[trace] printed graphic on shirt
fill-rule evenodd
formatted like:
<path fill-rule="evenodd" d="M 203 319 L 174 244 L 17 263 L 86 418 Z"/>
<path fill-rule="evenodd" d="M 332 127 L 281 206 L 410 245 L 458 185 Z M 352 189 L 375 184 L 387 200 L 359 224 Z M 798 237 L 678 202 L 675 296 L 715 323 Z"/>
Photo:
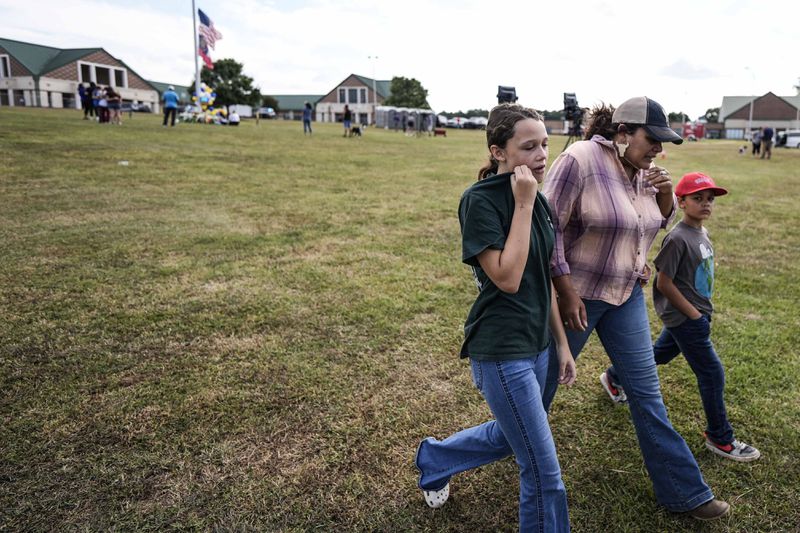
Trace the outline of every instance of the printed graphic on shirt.
<path fill-rule="evenodd" d="M 713 289 L 714 275 L 714 269 L 713 250 L 703 242 L 699 246 L 702 259 L 695 272 L 695 288 L 699 294 L 707 298 L 711 297 Z"/>

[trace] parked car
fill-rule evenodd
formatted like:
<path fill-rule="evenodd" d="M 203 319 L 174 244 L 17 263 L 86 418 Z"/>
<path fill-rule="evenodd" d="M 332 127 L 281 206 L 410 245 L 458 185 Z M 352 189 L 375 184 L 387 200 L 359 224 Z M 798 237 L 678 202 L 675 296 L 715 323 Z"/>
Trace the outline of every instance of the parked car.
<path fill-rule="evenodd" d="M 467 118 L 463 117 L 454 117 L 447 120 L 446 127 L 451 128 L 463 128 L 465 123 L 467 122 Z"/>
<path fill-rule="evenodd" d="M 277 115 L 275 111 L 272 107 L 262 107 L 258 109 L 258 114 L 259 118 L 263 118 L 270 119 L 276 118 Z"/>
<path fill-rule="evenodd" d="M 484 117 L 469 117 L 463 126 L 466 129 L 478 129 L 485 130 L 488 123 L 488 119 Z"/>
<path fill-rule="evenodd" d="M 140 112 L 151 113 L 152 109 L 147 104 L 135 103 L 129 103 L 123 102 L 121 105 L 121 112 Z"/>
<path fill-rule="evenodd" d="M 800 130 L 790 130 L 780 134 L 776 140 L 776 146 L 780 146 L 788 148 L 800 148 Z"/>

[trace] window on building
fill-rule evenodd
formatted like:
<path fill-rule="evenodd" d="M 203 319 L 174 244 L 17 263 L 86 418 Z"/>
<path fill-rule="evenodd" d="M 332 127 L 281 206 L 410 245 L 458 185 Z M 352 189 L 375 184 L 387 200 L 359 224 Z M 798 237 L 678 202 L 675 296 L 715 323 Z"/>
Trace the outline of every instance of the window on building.
<path fill-rule="evenodd" d="M 9 100 L 9 94 L 8 90 L 2 89 L 4 90 L 0 90 L 0 106 L 8 106 L 10 105 Z"/>
<path fill-rule="evenodd" d="M 10 68 L 9 57 L 3 54 L 0 58 L 0 78 L 11 78 Z"/>
<path fill-rule="evenodd" d="M 110 69 L 103 67 L 95 67 L 95 71 L 96 83 L 99 85 L 106 86 L 111 84 L 110 76 Z"/>
<path fill-rule="evenodd" d="M 360 102 L 363 103 L 367 103 L 367 92 L 366 88 L 361 88 L 360 91 Z"/>
<path fill-rule="evenodd" d="M 84 83 L 93 82 L 100 86 L 128 87 L 127 70 L 123 68 L 116 68 L 112 66 L 94 64 L 92 63 L 79 62 L 80 81 Z"/>
<path fill-rule="evenodd" d="M 349 89 L 348 90 L 348 102 L 351 103 L 358 103 L 358 89 L 356 88 L 351 88 Z"/>
<path fill-rule="evenodd" d="M 338 97 L 338 103 L 347 103 L 346 96 L 346 89 L 342 88 L 339 88 Z"/>
<path fill-rule="evenodd" d="M 17 89 L 13 90 L 14 105 L 19 106 L 25 106 L 26 104 L 25 98 L 23 90 L 15 90 Z"/>

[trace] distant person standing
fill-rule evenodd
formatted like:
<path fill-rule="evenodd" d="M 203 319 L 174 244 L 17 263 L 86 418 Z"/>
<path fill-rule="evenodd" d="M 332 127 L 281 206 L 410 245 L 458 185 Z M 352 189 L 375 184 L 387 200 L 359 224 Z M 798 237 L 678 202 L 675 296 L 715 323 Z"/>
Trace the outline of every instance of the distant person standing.
<path fill-rule="evenodd" d="M 303 114 L 303 123 L 304 135 L 306 134 L 311 135 L 312 133 L 311 123 L 312 115 L 312 107 L 310 103 L 306 101 L 304 105 Z"/>
<path fill-rule="evenodd" d="M 347 137 L 350 133 L 352 122 L 352 113 L 347 104 L 346 103 L 344 110 L 343 122 L 344 124 L 344 136 Z"/>
<path fill-rule="evenodd" d="M 755 156 L 760 154 L 762 137 L 761 128 L 757 128 L 751 133 L 752 151 L 752 155 Z"/>
<path fill-rule="evenodd" d="M 84 112 L 84 120 L 88 120 L 88 109 L 87 90 L 83 83 L 78 83 L 78 93 L 81 104 L 81 107 Z"/>
<path fill-rule="evenodd" d="M 94 116 L 99 121 L 99 116 L 97 108 L 99 97 L 100 91 L 94 82 L 90 82 L 89 90 L 87 95 L 88 101 L 91 107 L 90 116 Z"/>
<path fill-rule="evenodd" d="M 167 91 L 163 92 L 162 99 L 164 106 L 163 128 L 167 126 L 168 119 L 171 119 L 170 126 L 174 128 L 178 104 L 178 95 L 174 90 L 174 86 L 170 85 Z"/>
<path fill-rule="evenodd" d="M 771 150 L 773 141 L 774 131 L 772 127 L 768 126 L 763 129 L 762 138 L 762 144 L 763 150 L 760 157 L 762 159 L 766 158 L 771 160 Z"/>
<path fill-rule="evenodd" d="M 96 106 L 98 111 L 99 121 L 101 123 L 107 123 L 109 120 L 109 115 L 107 94 L 105 89 L 98 87 L 97 91 L 98 97 Z"/>
<path fill-rule="evenodd" d="M 107 104 L 109 115 L 108 121 L 114 124 L 121 125 L 121 96 L 110 86 L 106 89 L 107 99 Z"/>

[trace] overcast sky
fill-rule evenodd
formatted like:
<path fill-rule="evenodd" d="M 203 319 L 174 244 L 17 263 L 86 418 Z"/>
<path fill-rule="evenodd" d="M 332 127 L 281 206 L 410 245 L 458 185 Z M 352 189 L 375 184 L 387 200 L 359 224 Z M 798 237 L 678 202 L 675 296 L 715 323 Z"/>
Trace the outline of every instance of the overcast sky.
<path fill-rule="evenodd" d="M 496 103 L 497 85 L 515 85 L 521 103 L 539 109 L 562 109 L 564 92 L 576 92 L 581 107 L 603 102 L 617 105 L 630 96 L 646 95 L 662 103 L 667 111 L 684 111 L 693 118 L 720 104 L 724 95 L 764 94 L 769 90 L 781 96 L 793 95 L 800 76 L 800 2 L 779 0 L 755 1 L 665 0 L 656 8 L 641 0 L 509 0 L 503 1 L 449 0 L 362 1 L 341 0 L 195 0 L 224 36 L 211 52 L 212 59 L 233 58 L 244 64 L 245 72 L 265 94 L 326 94 L 351 73 L 384 79 L 401 76 L 417 78 L 429 92 L 429 103 L 438 112 L 490 107 Z M 0 0 L 0 37 L 63 48 L 102 47 L 147 79 L 187 85 L 194 75 L 191 0 L 34 0 Z"/>

